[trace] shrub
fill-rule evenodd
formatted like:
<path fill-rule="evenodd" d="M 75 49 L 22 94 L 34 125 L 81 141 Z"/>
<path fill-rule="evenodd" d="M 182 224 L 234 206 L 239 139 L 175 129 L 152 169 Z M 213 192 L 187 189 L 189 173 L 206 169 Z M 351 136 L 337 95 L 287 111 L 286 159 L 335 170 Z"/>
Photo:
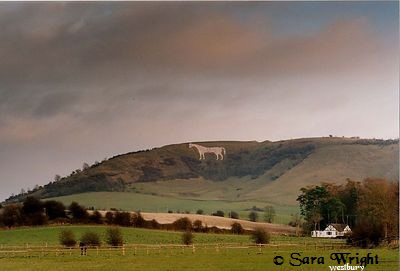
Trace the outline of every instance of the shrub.
<path fill-rule="evenodd" d="M 138 213 L 133 214 L 132 221 L 133 226 L 139 228 L 144 228 L 146 225 L 146 221 L 142 216 L 140 212 L 136 212 Z"/>
<path fill-rule="evenodd" d="M 257 212 L 253 211 L 252 210 L 249 214 L 249 220 L 253 222 L 256 222 L 258 220 L 258 216 Z"/>
<path fill-rule="evenodd" d="M 268 244 L 270 241 L 270 235 L 268 232 L 261 228 L 258 228 L 254 230 L 251 235 L 251 239 L 257 244 Z"/>
<path fill-rule="evenodd" d="M 66 209 L 63 203 L 54 200 L 44 201 L 44 206 L 47 214 L 50 220 L 53 220 L 59 218 L 64 218 L 65 216 L 65 209 Z"/>
<path fill-rule="evenodd" d="M 42 225 L 47 223 L 47 217 L 45 213 L 44 212 L 44 207 L 42 202 L 38 199 L 30 196 L 25 199 L 23 203 L 22 210 L 23 215 L 25 222 L 25 224 L 30 225 Z"/>
<path fill-rule="evenodd" d="M 34 197 L 30 196 L 24 200 L 22 209 L 25 215 L 28 215 L 43 212 L 43 203 L 38 199 Z"/>
<path fill-rule="evenodd" d="M 84 207 L 80 205 L 76 202 L 72 202 L 69 207 L 69 211 L 71 212 L 73 219 L 76 219 L 74 220 L 82 222 L 85 221 L 88 217 L 88 213 Z"/>
<path fill-rule="evenodd" d="M 119 246 L 123 244 L 123 236 L 121 231 L 119 228 L 115 227 L 116 228 L 108 228 L 106 231 L 106 243 L 112 246 Z"/>
<path fill-rule="evenodd" d="M 232 211 L 229 213 L 229 217 L 234 219 L 238 219 L 239 217 L 238 213 L 234 211 Z"/>
<path fill-rule="evenodd" d="M 347 237 L 347 244 L 364 248 L 368 248 L 378 246 L 384 238 L 384 229 L 383 225 L 379 223 L 379 224 L 367 222 L 361 222 L 354 228 L 353 228 L 351 233 Z"/>
<path fill-rule="evenodd" d="M 198 209 L 196 212 L 196 214 L 202 215 L 203 213 L 204 215 L 204 211 L 202 209 Z"/>
<path fill-rule="evenodd" d="M 99 236 L 97 233 L 88 231 L 83 234 L 81 238 L 81 242 L 82 242 L 88 246 L 99 246 L 101 245 L 101 241 Z"/>
<path fill-rule="evenodd" d="M 224 212 L 220 210 L 217 211 L 211 215 L 216 216 L 224 217 Z"/>
<path fill-rule="evenodd" d="M 187 231 L 182 234 L 182 238 L 183 244 L 188 245 L 189 245 L 193 243 L 193 239 L 194 237 L 192 233 L 193 232 Z"/>
<path fill-rule="evenodd" d="M 106 212 L 105 216 L 105 220 L 107 224 L 113 224 L 114 222 L 114 216 L 113 212 L 107 211 L 109 212 Z"/>
<path fill-rule="evenodd" d="M 244 230 L 240 223 L 235 222 L 235 224 L 234 222 L 231 226 L 231 232 L 234 234 L 243 234 L 244 232 Z"/>
<path fill-rule="evenodd" d="M 59 236 L 59 240 L 60 244 L 67 247 L 71 247 L 75 246 L 76 242 L 75 236 L 73 232 L 70 230 L 64 230 L 60 232 Z"/>
<path fill-rule="evenodd" d="M 202 226 L 202 221 L 198 220 L 195 220 L 193 223 L 193 230 L 197 232 L 201 232 L 203 227 Z"/>
<path fill-rule="evenodd" d="M 160 229 L 161 227 L 161 225 L 154 219 L 150 221 L 149 226 L 150 228 L 155 229 Z"/>
<path fill-rule="evenodd" d="M 174 230 L 191 231 L 192 229 L 192 224 L 190 220 L 186 217 L 182 217 L 184 218 L 181 218 L 172 223 L 172 226 Z"/>
<path fill-rule="evenodd" d="M 218 234 L 223 232 L 221 229 L 215 226 L 210 227 L 206 228 L 206 231 L 212 233 L 216 233 Z"/>
<path fill-rule="evenodd" d="M 45 213 L 41 212 L 37 212 L 37 213 L 30 214 L 25 216 L 25 224 L 28 225 L 42 225 L 47 224 L 48 220 L 48 218 Z"/>
<path fill-rule="evenodd" d="M 22 225 L 23 224 L 23 220 L 22 209 L 21 205 L 13 204 L 12 205 L 8 205 L 3 208 L 2 219 L 2 223 L 6 226 L 10 228 L 14 226 Z"/>
<path fill-rule="evenodd" d="M 93 212 L 89 217 L 89 219 L 92 223 L 101 224 L 103 223 L 102 218 L 102 216 L 100 212 L 96 210 L 96 211 Z"/>
<path fill-rule="evenodd" d="M 132 226 L 131 214 L 128 212 L 116 212 L 114 215 L 114 224 L 116 224 L 122 226 Z"/>

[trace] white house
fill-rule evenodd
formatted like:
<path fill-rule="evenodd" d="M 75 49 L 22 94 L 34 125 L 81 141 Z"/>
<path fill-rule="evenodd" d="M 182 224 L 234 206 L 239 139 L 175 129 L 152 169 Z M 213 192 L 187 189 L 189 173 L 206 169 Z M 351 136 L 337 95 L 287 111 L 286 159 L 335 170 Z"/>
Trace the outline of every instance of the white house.
<path fill-rule="evenodd" d="M 348 225 L 344 224 L 329 224 L 324 231 L 312 231 L 311 236 L 311 237 L 315 237 L 330 238 L 343 237 L 346 233 L 350 233 L 351 231 L 350 227 Z"/>

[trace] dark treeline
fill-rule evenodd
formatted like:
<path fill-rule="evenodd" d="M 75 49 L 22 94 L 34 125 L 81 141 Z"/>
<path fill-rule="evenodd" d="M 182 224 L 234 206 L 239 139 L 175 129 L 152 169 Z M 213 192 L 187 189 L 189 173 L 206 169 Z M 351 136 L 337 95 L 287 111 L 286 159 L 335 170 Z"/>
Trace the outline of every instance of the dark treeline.
<path fill-rule="evenodd" d="M 343 185 L 327 184 L 323 184 L 319 186 L 313 186 L 301 189 L 301 194 L 297 200 L 299 201 L 301 213 L 305 219 L 304 229 L 307 233 L 313 230 L 323 230 L 329 223 L 337 223 L 348 224 L 352 230 L 352 236 L 349 236 L 349 241 L 359 243 L 363 246 L 375 245 L 379 244 L 383 239 L 388 241 L 399 238 L 399 183 L 386 181 L 381 179 L 367 179 L 362 182 L 357 182 L 349 180 Z"/>
<path fill-rule="evenodd" d="M 161 224 L 154 220 L 145 220 L 140 212 L 107 211 L 103 214 L 96 210 L 92 210 L 88 211 L 85 207 L 73 201 L 67 208 L 63 203 L 54 200 L 42 201 L 33 197 L 27 197 L 22 203 L 6 205 L 0 209 L 0 226 L 11 228 L 21 226 L 34 226 L 50 224 L 100 224 L 115 225 L 127 227 L 131 227 L 180 231 L 190 231 L 208 233 L 225 233 L 242 234 L 246 232 L 239 223 L 234 223 L 231 230 L 225 229 L 221 229 L 217 227 L 209 227 L 205 225 L 199 220 L 191 221 L 186 217 L 180 218 L 174 222 L 169 224 Z"/>

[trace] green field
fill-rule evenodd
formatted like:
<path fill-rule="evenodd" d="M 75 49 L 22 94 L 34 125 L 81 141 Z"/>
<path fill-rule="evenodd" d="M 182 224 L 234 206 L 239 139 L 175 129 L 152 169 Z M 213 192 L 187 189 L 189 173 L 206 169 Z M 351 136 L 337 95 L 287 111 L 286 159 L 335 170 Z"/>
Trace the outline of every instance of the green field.
<path fill-rule="evenodd" d="M 67 229 L 73 231 L 77 239 L 86 231 L 93 231 L 103 236 L 108 226 L 86 225 L 68 225 L 66 226 L 54 226 L 32 227 L 24 227 L 8 230 L 4 229 L 0 230 L 0 245 L 50 245 L 58 245 L 58 237 L 60 232 Z M 181 244 L 181 232 L 171 231 L 145 229 L 129 227 L 120 227 L 124 236 L 125 243 L 130 244 Z M 194 243 L 204 244 L 215 243 L 251 243 L 249 235 L 241 235 L 202 233 L 195 233 Z M 296 237 L 272 236 L 272 242 L 302 244 L 305 242 L 312 243 L 342 243 L 345 241 L 338 239 L 333 240 L 325 239 L 317 239 L 309 237 Z"/>
<path fill-rule="evenodd" d="M 180 244 L 181 233 L 155 230 L 128 228 L 121 228 L 127 243 L 125 249 L 111 249 L 104 248 L 88 250 L 87 256 L 80 256 L 80 249 L 70 249 L 51 248 L 58 243 L 58 233 L 64 229 L 70 229 L 78 236 L 88 230 L 104 233 L 106 226 L 59 226 L 55 227 L 20 228 L 9 230 L 0 230 L 0 271 L 29 271 L 33 270 L 74 271 L 78 270 L 89 271 L 94 270 L 103 271 L 158 270 L 205 270 L 209 271 L 220 270 L 269 270 L 294 271 L 311 270 L 315 271 L 330 270 L 328 266 L 337 266 L 338 264 L 329 258 L 332 252 L 348 252 L 361 257 L 366 256 L 369 252 L 379 257 L 379 264 L 367 266 L 365 270 L 380 270 L 390 271 L 398 270 L 398 250 L 385 248 L 366 250 L 333 247 L 344 240 L 334 240 L 293 237 L 275 237 L 271 245 L 262 248 L 250 246 L 249 236 L 242 236 L 214 234 L 195 234 L 195 251 L 192 246 L 186 247 L 171 247 L 166 244 Z M 301 253 L 301 258 L 308 256 L 324 257 L 324 264 L 293 266 L 289 265 L 290 254 L 296 252 Z M 286 263 L 277 267 L 273 262 L 274 256 L 283 256 Z M 314 247 L 311 242 L 318 242 L 318 246 Z M 149 244 L 137 247 L 133 244 Z M 236 245 L 229 245 L 229 243 L 243 243 Z M 19 245 L 19 248 L 13 248 L 12 245 Z M 35 250 L 34 246 L 42 246 L 42 247 Z M 292 260 L 293 263 L 298 264 L 298 260 Z M 49 247 L 44 247 L 45 242 Z M 157 243 L 161 246 L 153 246 Z M 308 246 L 303 245 L 307 242 Z"/>
<path fill-rule="evenodd" d="M 55 256 L 54 254 L 43 256 L 29 257 L 17 256 L 5 258 L 0 258 L 0 266 L 2 271 L 27 271 L 40 270 L 63 271 L 74 271 L 78 270 L 87 271 L 121 271 L 144 270 L 148 271 L 163 270 L 179 271 L 182 270 L 199 270 L 209 271 L 230 270 L 234 271 L 251 270 L 256 271 L 260 270 L 301 271 L 325 271 L 330 270 L 329 266 L 338 266 L 337 262 L 333 261 L 329 258 L 331 251 L 306 251 L 301 253 L 302 257 L 308 256 L 309 257 L 313 256 L 324 257 L 324 264 L 304 264 L 300 266 L 292 266 L 286 262 L 280 266 L 276 266 L 273 262 L 273 258 L 278 255 L 283 257 L 289 259 L 291 253 L 296 251 L 277 251 L 268 248 L 264 249 L 260 252 L 257 248 L 250 248 L 248 249 L 221 249 L 218 253 L 214 250 L 198 249 L 194 254 L 188 248 L 185 252 L 180 249 L 173 249 L 161 251 L 155 251 L 148 254 L 144 251 L 138 251 L 135 256 L 132 251 L 127 251 L 125 257 L 118 252 L 105 252 L 98 255 L 89 252 L 88 256 L 79 256 L 78 252 L 71 255 L 68 254 Z M 377 265 L 369 265 L 363 270 L 388 271 L 398 271 L 398 256 L 397 251 L 382 249 L 377 249 L 372 251 L 360 250 L 349 250 L 354 255 L 358 252 L 360 256 L 364 256 L 369 252 L 378 255 L 381 262 Z"/>
<path fill-rule="evenodd" d="M 290 215 L 300 211 L 297 206 L 271 204 L 259 201 L 238 201 L 208 200 L 201 200 L 178 198 L 144 194 L 139 193 L 119 192 L 93 192 L 89 193 L 84 193 L 54 198 L 51 198 L 60 201 L 67 205 L 75 201 L 87 207 L 94 207 L 97 209 L 107 209 L 114 208 L 129 211 L 135 211 L 139 210 L 145 212 L 166 212 L 171 209 L 173 212 L 182 211 L 180 212 L 189 211 L 194 214 L 198 209 L 202 209 L 206 214 L 210 214 L 218 210 L 223 210 L 227 216 L 229 211 L 235 211 L 239 213 L 240 218 L 247 219 L 249 211 L 245 210 L 254 207 L 263 208 L 267 205 L 273 205 L 277 214 L 273 223 L 286 224 L 290 221 Z M 259 212 L 260 220 L 263 216 L 263 212 Z"/>
<path fill-rule="evenodd" d="M 58 235 L 62 230 L 67 229 L 73 231 L 77 239 L 85 232 L 90 230 L 99 234 L 102 236 L 105 233 L 107 226 L 78 225 L 80 226 L 71 225 L 71 226 L 40 227 L 34 228 L 20 228 L 9 230 L 0 230 L 0 245 L 24 245 L 28 244 L 35 245 L 58 245 Z M 143 229 L 128 227 L 121 227 L 125 242 L 129 244 L 181 244 L 181 232 Z M 243 235 L 212 234 L 196 233 L 194 240 L 195 243 L 249 243 L 249 236 Z"/>

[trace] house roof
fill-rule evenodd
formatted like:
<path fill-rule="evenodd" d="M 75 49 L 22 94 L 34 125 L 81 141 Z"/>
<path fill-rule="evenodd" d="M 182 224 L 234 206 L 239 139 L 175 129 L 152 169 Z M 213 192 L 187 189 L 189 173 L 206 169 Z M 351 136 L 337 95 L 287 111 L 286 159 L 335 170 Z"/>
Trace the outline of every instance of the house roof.
<path fill-rule="evenodd" d="M 344 231 L 344 229 L 345 229 L 347 225 L 345 224 L 329 224 L 336 229 L 336 230 L 340 232 Z"/>

